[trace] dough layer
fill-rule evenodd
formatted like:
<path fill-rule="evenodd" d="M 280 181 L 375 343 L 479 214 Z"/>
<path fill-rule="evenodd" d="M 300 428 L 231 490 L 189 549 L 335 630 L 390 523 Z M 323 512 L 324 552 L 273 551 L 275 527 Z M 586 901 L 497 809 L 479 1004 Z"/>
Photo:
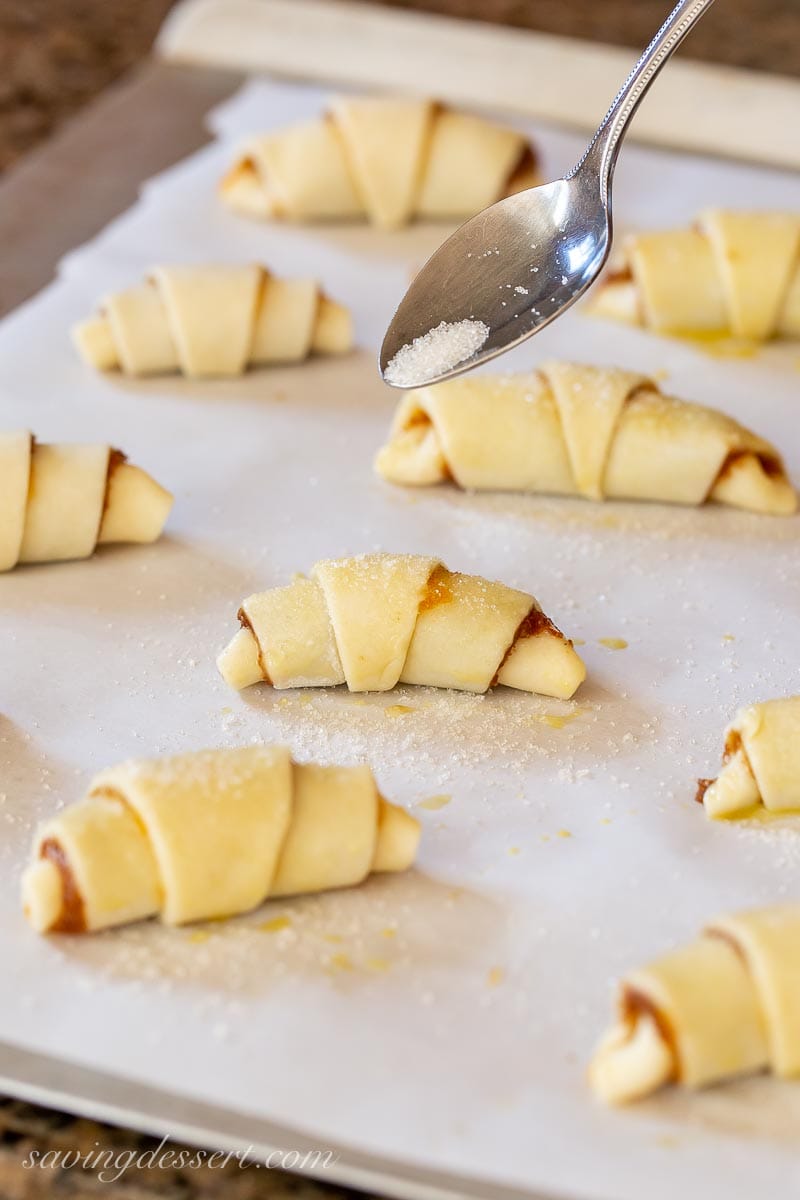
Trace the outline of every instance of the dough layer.
<path fill-rule="evenodd" d="M 154 268 L 145 282 L 105 297 L 99 314 L 75 326 L 71 336 L 84 362 L 101 371 L 120 370 L 131 377 L 178 372 L 192 378 L 236 377 L 249 367 L 304 361 L 310 354 L 335 355 L 346 353 L 353 347 L 352 320 L 348 309 L 327 297 L 314 280 L 281 280 L 259 265 L 235 266 L 165 266 Z"/>
<path fill-rule="evenodd" d="M 285 747 L 251 747 L 235 750 L 213 750 L 154 760 L 132 760 L 97 775 L 84 799 L 54 815 L 38 830 L 32 859 L 22 882 L 23 909 L 37 932 L 87 932 L 156 916 L 173 925 L 246 912 L 275 897 L 357 885 L 373 872 L 401 872 L 413 863 L 419 839 L 419 823 L 405 811 L 382 798 L 368 766 L 344 767 L 294 763 Z"/>
<path fill-rule="evenodd" d="M 720 412 L 665 395 L 645 376 L 617 369 L 549 361 L 538 371 L 517 375 L 465 377 L 411 391 L 399 403 L 387 443 L 376 456 L 376 472 L 392 483 L 428 486 L 449 480 L 468 490 L 507 490 L 575 496 L 596 500 L 625 499 L 699 505 L 709 500 L 766 514 L 789 515 L 797 510 L 797 498 L 776 448 Z"/>
<path fill-rule="evenodd" d="M 767 1069 L 784 1078 L 800 1076 L 800 905 L 789 904 L 725 917 L 711 923 L 698 939 L 625 976 L 621 986 L 618 1022 L 600 1043 L 590 1066 L 590 1082 L 597 1096 L 607 1103 L 618 1104 L 640 1099 L 671 1081 L 698 1088 Z"/>
<path fill-rule="evenodd" d="M 566 699 L 571 697 L 585 677 L 585 666 L 572 645 L 543 612 L 534 597 L 496 582 L 449 571 L 435 558 L 412 555 L 370 554 L 317 563 L 309 577 L 298 576 L 288 585 L 248 597 L 240 607 L 241 628 L 217 660 L 220 673 L 237 690 L 264 680 L 276 688 L 336 686 L 345 683 L 351 691 L 385 691 L 400 683 L 434 686 L 481 693 L 498 684 Z"/>
<path fill-rule="evenodd" d="M 504 197 L 540 183 L 534 149 L 521 134 L 476 116 L 447 108 L 432 101 L 381 97 L 362 98 L 340 97 L 317 119 L 249 139 L 221 185 L 221 197 L 232 209 L 249 216 L 292 221 L 351 220 L 365 217 L 383 229 L 397 229 L 416 217 L 433 220 L 469 217 Z"/>
<path fill-rule="evenodd" d="M 725 731 L 725 746 L 722 769 L 716 780 L 702 780 L 697 794 L 710 817 L 727 818 L 745 815 L 756 805 L 774 813 L 800 812 L 800 695 L 751 705 L 741 709 Z"/>
<path fill-rule="evenodd" d="M 645 327 L 659 333 L 700 336 L 730 335 L 757 342 L 773 338 L 800 338 L 800 214 L 711 209 L 701 213 L 696 225 L 688 229 L 638 234 L 626 240 L 623 261 L 605 277 L 593 295 L 592 311 L 598 315 Z"/>
<path fill-rule="evenodd" d="M 28 431 L 0 435 L 0 573 L 23 563 L 38 563 L 90 557 L 98 545 L 113 542 L 146 543 L 159 539 L 172 505 L 172 496 L 141 469 L 128 463 L 124 455 L 108 446 L 38 443 Z"/>

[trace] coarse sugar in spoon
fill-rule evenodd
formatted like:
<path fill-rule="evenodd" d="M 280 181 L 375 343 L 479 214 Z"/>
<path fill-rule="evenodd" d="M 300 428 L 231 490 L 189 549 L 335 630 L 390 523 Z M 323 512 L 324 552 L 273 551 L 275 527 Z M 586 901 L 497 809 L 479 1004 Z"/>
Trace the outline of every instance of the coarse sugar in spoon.
<path fill-rule="evenodd" d="M 390 323 L 380 354 L 380 371 L 385 381 L 395 387 L 410 388 L 447 379 L 501 355 L 550 323 L 584 294 L 607 261 L 612 238 L 611 181 L 621 142 L 633 114 L 656 74 L 714 0 L 680 0 L 634 67 L 578 165 L 564 179 L 512 195 L 467 221 L 435 252 L 415 278 Z"/>

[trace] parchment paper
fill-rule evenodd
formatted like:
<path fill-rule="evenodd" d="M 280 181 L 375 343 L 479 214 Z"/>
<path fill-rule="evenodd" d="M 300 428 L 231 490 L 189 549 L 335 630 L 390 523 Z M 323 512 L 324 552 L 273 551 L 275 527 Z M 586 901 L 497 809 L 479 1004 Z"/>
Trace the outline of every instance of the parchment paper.
<path fill-rule="evenodd" d="M 214 115 L 220 141 L 148 184 L 137 206 L 64 262 L 60 280 L 0 326 L 0 407 L 3 428 L 31 427 L 41 439 L 105 440 L 119 446 L 177 494 L 167 537 L 154 547 L 107 549 L 89 562 L 17 570 L 0 578 L 0 1027 L 6 1040 L 306 1130 L 420 1164 L 582 1197 L 657 1200 L 683 1193 L 714 1200 L 800 1194 L 800 1088 L 760 1078 L 690 1098 L 674 1092 L 622 1113 L 597 1107 L 584 1084 L 585 1062 L 611 1014 L 611 981 L 626 968 L 695 935 L 705 920 L 722 911 L 800 896 L 800 833 L 790 825 L 714 826 L 693 801 L 694 779 L 717 768 L 724 726 L 740 703 L 797 691 L 799 553 L 796 522 L 731 512 L 390 488 L 373 475 L 370 462 L 387 429 L 395 399 L 373 369 L 379 339 L 411 271 L 444 236 L 443 227 L 415 227 L 389 238 L 362 226 L 301 229 L 255 223 L 226 212 L 214 192 L 239 134 L 317 111 L 323 95 L 310 88 L 255 82 Z M 346 893 L 272 904 L 250 917 L 177 932 L 151 924 L 88 938 L 36 938 L 18 911 L 18 880 L 38 818 L 78 798 L 94 771 L 126 757 L 261 740 L 288 742 L 302 758 L 372 763 L 386 795 L 415 809 L 425 826 L 418 870 Z M 213 664 L 245 595 L 310 567 L 317 558 L 380 549 L 439 554 L 451 568 L 482 573 L 531 590 L 566 633 L 582 640 L 590 678 L 571 704 L 502 691 L 483 698 L 411 688 L 376 697 L 226 689 Z M 66 333 L 108 289 L 136 280 L 157 261 L 262 260 L 284 274 L 313 274 L 355 310 L 360 352 L 346 359 L 253 373 L 236 382 L 126 381 L 81 366 Z M 502 363 L 520 369 L 551 355 L 668 373 L 665 388 L 729 412 L 776 442 L 800 479 L 800 352 L 795 345 L 733 361 L 572 312 Z M 625 151 L 616 186 L 619 229 L 681 223 L 707 203 L 797 207 L 797 177 L 632 147 Z M 580 154 L 580 139 L 533 126 L 553 178 Z M 626 639 L 627 650 L 607 649 L 600 638 Z"/>

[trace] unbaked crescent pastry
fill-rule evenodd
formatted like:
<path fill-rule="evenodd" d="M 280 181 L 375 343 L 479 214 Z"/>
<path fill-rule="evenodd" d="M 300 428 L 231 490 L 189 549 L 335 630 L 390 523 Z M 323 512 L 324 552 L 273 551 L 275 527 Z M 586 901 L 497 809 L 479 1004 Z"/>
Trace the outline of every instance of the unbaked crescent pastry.
<path fill-rule="evenodd" d="M 250 366 L 301 362 L 311 354 L 336 355 L 348 352 L 354 344 L 350 311 L 326 296 L 314 280 L 286 280 L 278 278 L 259 265 L 234 266 L 175 266 L 154 268 L 143 283 L 105 297 L 99 314 L 75 326 L 72 332 L 75 345 L 86 364 L 103 371 L 121 370 L 130 377 L 180 371 L 192 378 L 239 376 Z"/>
<path fill-rule="evenodd" d="M 638 234 L 627 240 L 622 266 L 608 273 L 593 295 L 592 312 L 662 333 L 693 335 L 729 334 L 752 341 L 800 337 L 800 214 L 751 212 L 712 209 L 701 214 L 695 227 L 682 230 Z"/>
<path fill-rule="evenodd" d="M 787 905 L 742 913 L 712 922 L 697 940 L 624 977 L 621 987 L 618 1022 L 602 1040 L 590 1065 L 590 1082 L 597 1095 L 606 1103 L 619 1104 L 639 1099 L 674 1081 L 694 1089 L 767 1069 L 784 1078 L 800 1075 L 800 904 Z"/>
<path fill-rule="evenodd" d="M 428 485 L 451 480 L 466 489 L 493 489 L 581 496 L 590 499 L 631 499 L 698 505 L 708 500 L 763 513 L 784 515 L 796 512 L 797 498 L 776 448 L 722 413 L 665 395 L 648 377 L 616 369 L 550 362 L 539 371 L 517 375 L 465 377 L 409 392 L 399 403 L 389 440 L 376 457 L 376 471 L 392 483 Z"/>
<path fill-rule="evenodd" d="M 115 542 L 148 543 L 159 539 L 172 505 L 172 496 L 143 470 L 128 463 L 122 453 L 106 445 L 52 444 L 37 443 L 29 432 L 0 434 L 0 573 L 21 564 L 88 558 L 98 545 Z"/>
<path fill-rule="evenodd" d="M 316 563 L 309 577 L 296 576 L 290 584 L 248 597 L 239 609 L 241 628 L 220 656 L 217 664 L 226 682 L 238 690 L 264 680 L 276 688 L 336 686 L 345 683 L 352 692 L 385 691 L 400 683 L 433 686 L 482 693 L 497 684 L 565 699 L 570 698 L 585 677 L 585 666 L 571 643 L 548 619 L 533 596 L 476 576 L 450 572 L 435 558 L 413 555 L 367 554 L 357 557 Z"/>
<path fill-rule="evenodd" d="M 295 221 L 367 219 L 384 229 L 396 229 L 417 217 L 425 219 L 467 218 L 502 198 L 539 183 L 534 150 L 523 134 L 471 114 L 454 111 L 430 100 L 343 97 L 334 100 L 327 112 L 317 119 L 249 140 L 221 185 L 222 198 L 234 209 L 246 215 Z"/>
<path fill-rule="evenodd" d="M 190 753 L 170 758 L 130 761 L 97 775 L 84 798 L 46 821 L 37 832 L 32 862 L 23 876 L 22 891 L 24 913 L 38 933 L 94 931 L 155 916 L 172 925 L 243 913 L 261 905 L 268 898 L 357 885 L 372 872 L 398 872 L 412 865 L 419 840 L 419 823 L 405 811 L 382 798 L 369 768 L 293 764 L 288 748 L 260 746 Z"/>
<path fill-rule="evenodd" d="M 697 795 L 711 818 L 741 817 L 756 805 L 774 813 L 800 812 L 800 695 L 756 704 L 740 709 L 725 732 L 723 766 L 717 778 L 700 780 Z"/>

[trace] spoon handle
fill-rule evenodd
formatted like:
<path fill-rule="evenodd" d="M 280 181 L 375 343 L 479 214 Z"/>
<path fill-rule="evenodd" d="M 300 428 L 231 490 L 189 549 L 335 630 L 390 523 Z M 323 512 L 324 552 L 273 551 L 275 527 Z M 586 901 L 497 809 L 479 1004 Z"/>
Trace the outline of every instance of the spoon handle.
<path fill-rule="evenodd" d="M 567 178 L 572 177 L 590 160 L 599 178 L 602 200 L 606 204 L 612 175 L 623 137 L 631 119 L 654 79 L 694 25 L 706 12 L 714 0 L 680 0 L 644 51 L 617 95 L 582 158 Z"/>

